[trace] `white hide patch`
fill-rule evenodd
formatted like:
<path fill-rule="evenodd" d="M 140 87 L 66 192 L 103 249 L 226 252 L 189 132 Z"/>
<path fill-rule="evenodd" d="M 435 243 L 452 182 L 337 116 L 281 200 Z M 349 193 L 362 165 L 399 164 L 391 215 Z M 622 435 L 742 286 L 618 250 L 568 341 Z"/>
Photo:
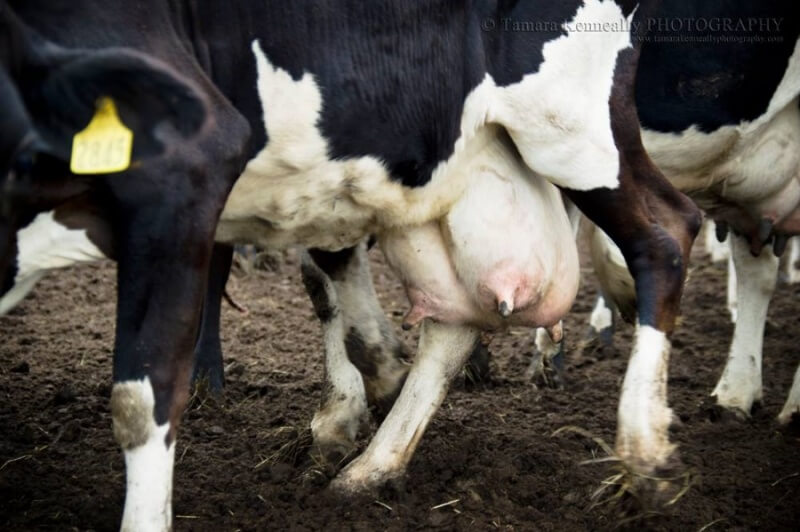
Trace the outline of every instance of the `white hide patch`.
<path fill-rule="evenodd" d="M 745 207 L 753 214 L 774 216 L 778 221 L 787 216 L 800 202 L 800 150 L 790 148 L 800 144 L 800 109 L 797 98 L 800 93 L 800 41 L 798 41 L 783 78 L 776 90 L 765 113 L 754 121 L 722 127 L 711 133 L 700 132 L 695 126 L 676 134 L 643 130 L 642 137 L 644 145 L 654 162 L 676 188 L 689 194 L 702 208 L 710 209 L 716 206 L 719 199 Z"/>
<path fill-rule="evenodd" d="M 171 530 L 172 514 L 172 481 L 174 461 L 175 441 L 166 446 L 166 439 L 171 424 L 156 425 L 154 418 L 154 393 L 148 377 L 142 380 L 115 383 L 112 392 L 112 411 L 115 437 L 123 447 L 126 466 L 126 495 L 121 527 L 121 531 L 149 531 L 158 532 Z"/>
<path fill-rule="evenodd" d="M 84 229 L 70 229 L 55 221 L 53 210 L 41 213 L 27 226 L 17 232 L 18 246 L 17 260 L 18 268 L 12 289 L 0 298 L 0 315 L 6 313 L 23 299 L 37 282 L 50 270 L 62 268 L 83 262 L 90 262 L 106 258 L 100 249 L 89 240 Z"/>
<path fill-rule="evenodd" d="M 623 384 L 618 411 L 618 425 L 616 451 L 624 461 L 645 472 L 651 472 L 654 468 L 665 465 L 675 447 L 669 440 L 668 430 L 672 417 L 671 411 L 667 405 L 667 372 L 670 344 L 665 334 L 652 327 L 637 324 L 633 350 Z"/>
<path fill-rule="evenodd" d="M 618 187 L 619 157 L 611 132 L 609 102 L 618 53 L 631 45 L 629 32 L 573 32 L 544 44 L 544 62 L 537 73 L 528 75 L 519 83 L 499 90 L 499 107 L 492 113 L 498 122 L 507 128 L 527 164 L 535 171 L 559 186 L 576 190 L 589 190 L 602 187 L 613 188 Z M 569 28 L 617 22 L 625 18 L 619 6 L 612 2 L 586 0 L 571 22 Z M 633 13 L 626 20 L 631 23 Z"/>
<path fill-rule="evenodd" d="M 387 169 L 378 158 L 367 156 L 330 160 L 327 142 L 317 127 L 323 105 L 320 89 L 314 77 L 308 73 L 296 81 L 287 72 L 272 65 L 256 40 L 252 45 L 258 76 L 257 85 L 269 141 L 248 165 L 231 192 L 217 228 L 217 241 L 250 243 L 273 248 L 299 244 L 326 249 L 338 249 L 355 245 L 363 237 L 387 228 L 428 223 L 443 216 L 468 186 L 471 161 L 493 142 L 498 130 L 492 123 L 506 127 L 528 165 L 555 184 L 578 190 L 618 186 L 618 155 L 612 137 L 608 104 L 618 52 L 631 45 L 628 32 L 571 32 L 544 45 L 544 62 L 538 71 L 509 86 L 498 88 L 489 74 L 465 99 L 459 134 L 451 157 L 437 166 L 428 184 L 412 189 L 390 180 Z M 588 0 L 578 11 L 572 23 L 618 22 L 623 16 L 616 3 Z"/>

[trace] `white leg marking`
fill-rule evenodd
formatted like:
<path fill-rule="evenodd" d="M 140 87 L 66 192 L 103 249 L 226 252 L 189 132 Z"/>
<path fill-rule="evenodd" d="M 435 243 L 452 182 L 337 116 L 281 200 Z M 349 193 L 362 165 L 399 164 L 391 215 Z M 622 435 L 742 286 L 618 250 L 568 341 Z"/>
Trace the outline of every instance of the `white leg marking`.
<path fill-rule="evenodd" d="M 392 478 L 402 475 L 429 422 L 446 396 L 449 382 L 464 365 L 478 337 L 478 330 L 463 326 L 441 324 L 426 320 L 422 327 L 418 353 L 401 393 L 365 452 L 345 468 L 334 482 L 334 488 L 349 491 L 355 491 L 376 486 Z"/>
<path fill-rule="evenodd" d="M 785 272 L 787 281 L 792 284 L 800 282 L 800 237 L 794 237 L 789 240 L 788 247 L 788 256 L 785 267 Z"/>
<path fill-rule="evenodd" d="M 311 429 L 315 445 L 334 445 L 344 448 L 353 446 L 360 427 L 367 413 L 367 403 L 363 380 L 359 371 L 348 359 L 344 343 L 344 329 L 341 313 L 324 326 L 325 362 L 327 384 L 330 386 L 324 405 L 315 414 L 311 423 Z"/>
<path fill-rule="evenodd" d="M 47 211 L 37 215 L 31 223 L 17 232 L 17 241 L 18 245 L 17 262 L 18 270 L 11 290 L 0 297 L 0 315 L 4 314 L 19 303 L 48 270 L 58 269 L 82 262 L 92 262 L 106 257 L 88 238 L 85 230 L 70 229 L 60 224 L 55 220 L 53 211 Z"/>
<path fill-rule="evenodd" d="M 728 256 L 727 294 L 727 305 L 732 323 L 736 324 L 738 316 L 737 283 L 736 266 L 735 268 L 733 256 Z"/>
<path fill-rule="evenodd" d="M 668 429 L 673 416 L 667 404 L 667 373 L 670 344 L 664 333 L 652 327 L 639 324 L 636 329 L 634 346 L 622 388 L 618 412 L 618 428 L 616 446 L 617 454 L 630 465 L 644 472 L 649 472 L 667 462 L 675 447 L 669 440 Z"/>
<path fill-rule="evenodd" d="M 783 408 L 778 416 L 778 423 L 785 425 L 792 421 L 792 414 L 800 414 L 800 366 L 799 366 L 794 376 L 793 384 Z"/>
<path fill-rule="evenodd" d="M 536 329 L 535 345 L 538 351 L 544 355 L 545 359 L 550 359 L 560 351 L 560 342 L 557 342 L 552 339 L 546 328 L 540 327 Z M 559 322 L 559 326 L 561 326 L 561 322 Z"/>
<path fill-rule="evenodd" d="M 732 255 L 737 277 L 738 314 L 728 360 L 722 375 L 712 394 L 716 398 L 719 405 L 729 409 L 735 409 L 749 416 L 753 402 L 762 399 L 762 388 L 761 377 L 763 336 L 768 307 L 776 282 L 779 262 L 772 252 L 771 246 L 766 246 L 758 257 L 751 257 L 748 243 L 740 237 L 734 237 L 730 240 Z"/>
<path fill-rule="evenodd" d="M 716 226 L 713 220 L 707 219 L 704 225 L 704 242 L 706 252 L 710 255 L 712 262 L 720 262 L 729 258 L 730 254 L 729 247 L 726 240 L 722 242 L 718 242 L 716 235 Z"/>
<path fill-rule="evenodd" d="M 171 530 L 172 514 L 172 480 L 174 460 L 175 440 L 167 446 L 166 439 L 171 424 L 156 425 L 154 418 L 155 400 L 149 378 L 145 377 L 142 381 L 115 383 L 112 392 L 111 404 L 115 438 L 124 450 L 126 469 L 126 495 L 121 528 L 123 532 L 134 531 L 158 532 Z"/>
<path fill-rule="evenodd" d="M 146 443 L 139 447 L 124 451 L 126 467 L 126 498 L 121 531 L 165 531 L 171 529 L 172 513 L 172 477 L 174 462 L 175 444 L 174 440 L 167 448 L 165 441 L 169 427 L 169 422 L 155 429 Z"/>
<path fill-rule="evenodd" d="M 605 330 L 613 325 L 613 312 L 607 305 L 605 300 L 602 295 L 598 297 L 597 302 L 590 317 L 590 325 L 594 332 L 599 332 Z"/>

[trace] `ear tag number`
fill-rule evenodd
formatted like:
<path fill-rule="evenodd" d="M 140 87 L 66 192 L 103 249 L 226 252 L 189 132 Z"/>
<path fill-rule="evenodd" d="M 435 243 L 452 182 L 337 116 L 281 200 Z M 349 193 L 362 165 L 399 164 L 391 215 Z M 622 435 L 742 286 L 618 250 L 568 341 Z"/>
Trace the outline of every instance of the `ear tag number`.
<path fill-rule="evenodd" d="M 70 170 L 75 174 L 95 174 L 119 172 L 127 169 L 130 165 L 133 143 L 133 132 L 122 123 L 118 115 L 116 107 L 112 99 L 105 97 L 98 100 L 96 113 L 85 129 L 79 132 L 74 136 L 70 163 Z"/>

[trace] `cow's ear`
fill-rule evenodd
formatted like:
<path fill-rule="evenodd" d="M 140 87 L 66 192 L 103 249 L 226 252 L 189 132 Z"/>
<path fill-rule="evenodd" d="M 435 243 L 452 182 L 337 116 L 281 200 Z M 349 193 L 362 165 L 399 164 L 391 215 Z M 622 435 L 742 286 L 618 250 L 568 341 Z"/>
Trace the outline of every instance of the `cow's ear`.
<path fill-rule="evenodd" d="M 53 62 L 42 82 L 33 91 L 30 109 L 39 132 L 61 158 L 69 159 L 74 135 L 85 129 L 97 112 L 101 102 L 112 101 L 122 122 L 133 134 L 133 161 L 163 153 L 169 139 L 177 136 L 190 138 L 205 126 L 209 116 L 207 100 L 194 85 L 163 62 L 132 50 L 116 48 L 93 51 L 71 51 L 60 55 L 59 60 Z"/>

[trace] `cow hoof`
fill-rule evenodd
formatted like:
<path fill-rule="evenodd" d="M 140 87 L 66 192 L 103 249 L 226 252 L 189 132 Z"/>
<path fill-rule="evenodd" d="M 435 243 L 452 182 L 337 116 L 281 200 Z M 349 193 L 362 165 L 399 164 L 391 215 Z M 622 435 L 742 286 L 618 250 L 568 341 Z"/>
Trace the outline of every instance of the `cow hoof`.
<path fill-rule="evenodd" d="M 755 401 L 748 411 L 735 406 L 726 406 L 710 400 L 703 403 L 703 409 L 706 413 L 707 417 L 711 422 L 718 423 L 740 423 L 749 421 L 751 418 L 751 413 L 757 411 L 761 404 Z"/>
<path fill-rule="evenodd" d="M 382 487 L 401 488 L 405 471 L 390 469 L 383 467 L 375 468 L 363 455 L 350 462 L 331 482 L 329 489 L 336 494 L 350 497 L 361 494 L 376 495 Z"/>
<path fill-rule="evenodd" d="M 537 387 L 553 389 L 563 389 L 564 381 L 564 355 L 562 349 L 557 354 L 550 358 L 546 357 L 540 352 L 535 352 L 525 375 L 526 379 Z"/>
<path fill-rule="evenodd" d="M 613 346 L 614 334 L 614 327 L 610 326 L 599 330 L 595 329 L 593 326 L 589 326 L 586 335 L 586 339 L 587 343 L 596 343 L 599 349 L 609 348 Z"/>
<path fill-rule="evenodd" d="M 675 452 L 665 465 L 657 467 L 638 467 L 626 464 L 620 464 L 613 467 L 612 475 L 602 481 L 602 487 L 591 496 L 596 505 L 609 505 L 622 521 L 631 522 L 660 514 L 677 503 L 690 489 L 696 477 L 693 470 L 686 470 Z"/>
<path fill-rule="evenodd" d="M 224 389 L 224 378 L 220 372 L 214 371 L 207 371 L 198 370 L 193 375 L 192 380 L 192 384 L 195 394 L 199 397 L 206 397 L 209 395 L 220 396 Z"/>
<path fill-rule="evenodd" d="M 800 434 L 800 410 L 796 410 L 792 412 L 783 412 L 777 417 L 777 421 L 780 426 L 780 428 L 784 433 L 792 435 L 796 434 Z"/>
<path fill-rule="evenodd" d="M 378 474 L 362 475 L 352 474 L 349 469 L 345 469 L 335 478 L 330 483 L 329 488 L 332 492 L 340 496 L 351 497 L 362 495 L 369 495 L 376 494 L 379 487 L 386 481 Z"/>
<path fill-rule="evenodd" d="M 311 457 L 316 466 L 330 478 L 334 476 L 338 472 L 351 460 L 356 453 L 357 449 L 354 443 L 342 441 L 328 441 L 326 442 L 314 442 L 310 452 Z"/>

